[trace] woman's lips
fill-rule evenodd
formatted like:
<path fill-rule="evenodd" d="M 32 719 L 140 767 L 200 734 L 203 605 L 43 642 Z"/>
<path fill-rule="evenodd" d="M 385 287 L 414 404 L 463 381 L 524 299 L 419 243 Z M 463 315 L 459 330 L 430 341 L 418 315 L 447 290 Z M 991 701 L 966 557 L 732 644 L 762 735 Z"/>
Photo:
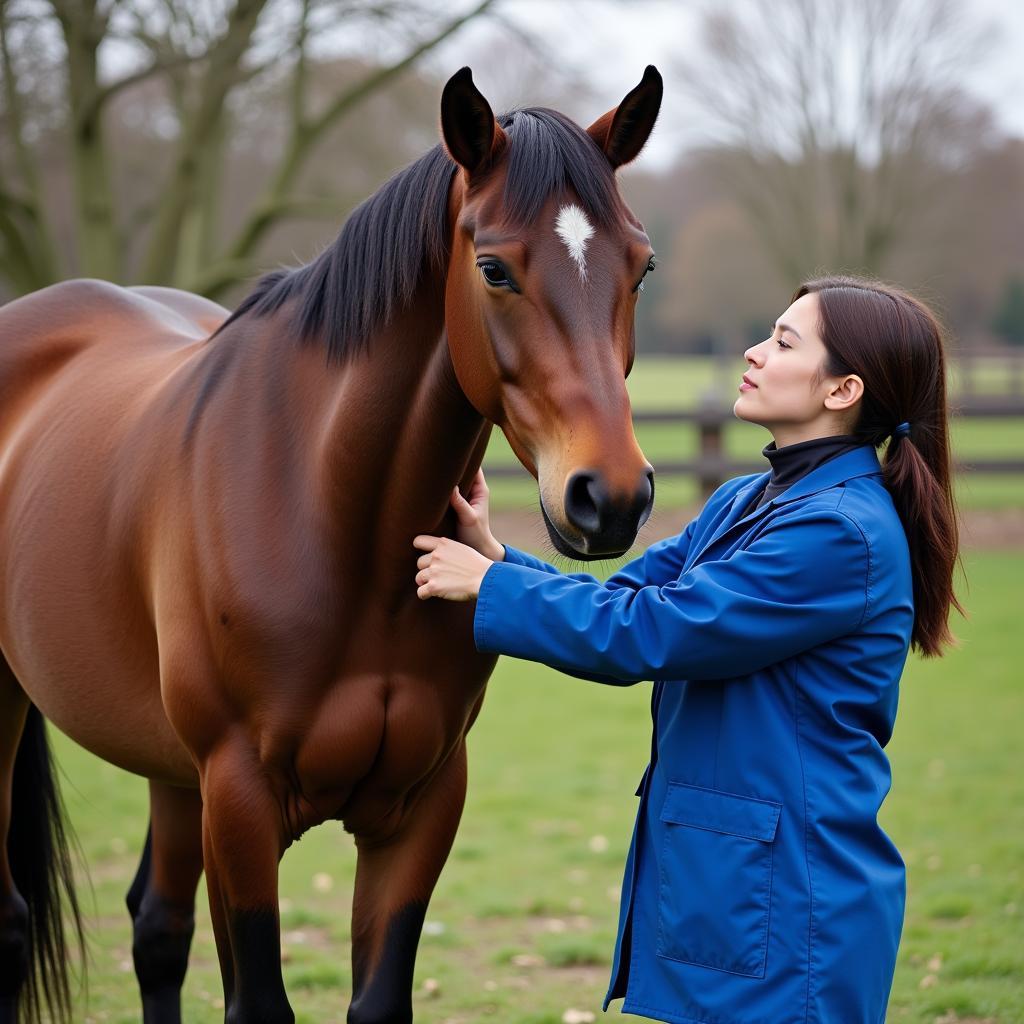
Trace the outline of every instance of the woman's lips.
<path fill-rule="evenodd" d="M 756 389 L 757 385 L 753 384 L 746 375 L 743 375 L 741 383 L 738 390 L 742 392 Z"/>

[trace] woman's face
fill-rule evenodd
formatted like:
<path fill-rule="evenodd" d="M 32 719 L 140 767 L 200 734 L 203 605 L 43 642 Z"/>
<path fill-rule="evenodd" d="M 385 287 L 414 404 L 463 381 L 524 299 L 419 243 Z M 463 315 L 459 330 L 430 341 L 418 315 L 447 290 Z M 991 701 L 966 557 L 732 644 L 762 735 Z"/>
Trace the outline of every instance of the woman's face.
<path fill-rule="evenodd" d="M 823 372 L 827 352 L 818 329 L 818 299 L 811 293 L 796 300 L 779 318 L 770 337 L 744 352 L 748 367 L 739 386 L 740 394 L 734 405 L 734 413 L 738 418 L 764 426 L 772 432 L 778 447 L 809 439 L 842 433 L 849 419 L 851 396 L 847 393 L 851 379 L 859 385 L 859 378 L 827 377 Z M 853 398 L 853 405 L 860 396 L 859 390 Z"/>

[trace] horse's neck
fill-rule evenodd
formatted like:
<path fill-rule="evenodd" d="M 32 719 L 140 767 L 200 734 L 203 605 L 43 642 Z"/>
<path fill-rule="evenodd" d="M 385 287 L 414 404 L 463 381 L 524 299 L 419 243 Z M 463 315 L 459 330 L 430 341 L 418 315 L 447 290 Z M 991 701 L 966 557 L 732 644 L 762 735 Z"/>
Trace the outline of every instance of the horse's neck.
<path fill-rule="evenodd" d="M 327 506 L 337 511 L 337 546 L 343 553 L 357 544 L 361 557 L 370 556 L 377 572 L 406 572 L 411 552 L 404 548 L 416 533 L 442 531 L 453 486 L 468 484 L 479 465 L 490 427 L 469 403 L 455 378 L 444 333 L 442 301 L 413 303 L 413 311 L 403 315 L 371 341 L 366 354 L 338 372 L 339 386 L 324 424 L 320 455 Z"/>

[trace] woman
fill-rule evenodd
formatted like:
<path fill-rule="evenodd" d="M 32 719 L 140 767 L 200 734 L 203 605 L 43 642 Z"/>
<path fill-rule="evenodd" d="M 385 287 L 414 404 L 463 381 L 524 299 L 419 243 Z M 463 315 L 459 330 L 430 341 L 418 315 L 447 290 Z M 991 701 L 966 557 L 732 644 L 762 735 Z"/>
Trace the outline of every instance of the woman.
<path fill-rule="evenodd" d="M 934 656 L 952 641 L 948 626 L 958 533 L 951 490 L 943 352 L 939 327 L 926 306 L 894 288 L 850 278 L 831 278 L 803 284 L 768 339 L 748 350 L 735 415 L 768 428 L 775 440 L 764 449 L 772 472 L 726 482 L 680 535 L 658 543 L 604 583 L 585 575 L 568 575 L 494 540 L 488 528 L 486 489 L 480 476 L 468 501 L 453 494 L 461 541 L 418 536 L 418 596 L 477 601 L 474 634 L 479 649 L 526 658 L 609 684 L 654 679 L 652 760 L 639 786 L 640 807 L 625 874 L 617 948 L 607 1000 L 625 996 L 623 1010 L 673 1022 L 877 1024 L 884 1019 L 904 912 L 904 863 L 875 818 L 891 782 L 884 747 L 892 733 L 900 675 L 910 646 Z M 887 441 L 883 466 L 875 453 Z"/>

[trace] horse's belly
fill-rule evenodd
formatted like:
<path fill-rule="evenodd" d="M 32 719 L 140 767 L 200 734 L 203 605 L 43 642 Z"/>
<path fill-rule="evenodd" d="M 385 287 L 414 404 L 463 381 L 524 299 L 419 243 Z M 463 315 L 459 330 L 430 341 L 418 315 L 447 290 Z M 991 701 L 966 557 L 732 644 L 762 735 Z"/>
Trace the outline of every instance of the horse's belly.
<path fill-rule="evenodd" d="M 105 660 L 102 649 L 93 646 L 87 656 L 57 634 L 49 644 L 11 658 L 11 667 L 28 696 L 50 722 L 87 750 L 129 772 L 178 785 L 197 785 L 197 774 L 189 754 L 171 728 L 161 703 L 159 680 L 143 670 L 124 665 L 113 650 Z"/>

